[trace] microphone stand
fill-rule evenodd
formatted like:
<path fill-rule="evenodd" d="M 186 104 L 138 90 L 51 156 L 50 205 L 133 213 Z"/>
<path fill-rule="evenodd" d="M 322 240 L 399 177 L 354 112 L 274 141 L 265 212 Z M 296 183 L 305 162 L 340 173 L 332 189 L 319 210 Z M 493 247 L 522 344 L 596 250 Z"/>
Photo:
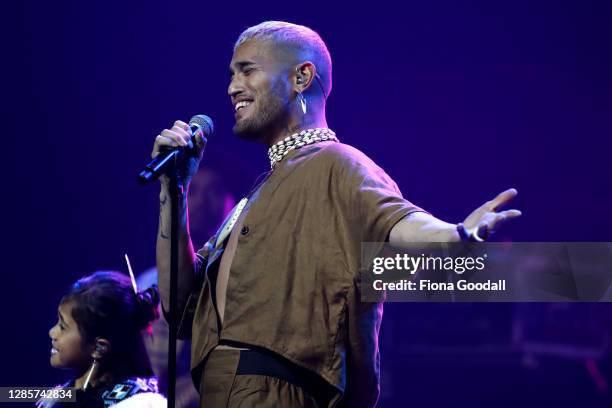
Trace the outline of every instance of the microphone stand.
<path fill-rule="evenodd" d="M 161 171 L 169 163 L 173 163 L 167 174 L 170 178 L 169 191 L 171 203 L 170 238 L 170 287 L 169 312 L 167 316 L 169 327 L 167 376 L 168 376 L 168 408 L 175 408 L 176 400 L 176 354 L 178 319 L 179 315 L 177 310 L 178 294 L 179 248 L 179 208 L 180 200 L 185 199 L 184 186 L 176 173 L 179 162 L 185 158 L 184 153 L 180 149 L 176 149 L 169 154 L 157 157 L 138 174 L 138 182 L 142 185 L 147 184 L 158 178 Z M 202 131 L 205 136 L 212 134 L 214 127 L 211 119 L 204 115 L 195 115 L 190 121 L 190 127 L 193 134 L 198 130 Z M 207 137 L 203 137 L 205 142 Z"/>
<path fill-rule="evenodd" d="M 177 337 L 178 313 L 177 309 L 179 256 L 178 250 L 179 238 L 179 204 L 180 198 L 184 198 L 184 186 L 180 183 L 176 175 L 172 175 L 171 178 L 169 188 L 171 202 L 170 251 L 170 309 L 168 355 L 168 367 L 167 371 L 168 381 L 168 408 L 175 408 L 176 392 L 176 351 Z"/>
<path fill-rule="evenodd" d="M 179 315 L 177 310 L 178 296 L 179 243 L 179 209 L 180 199 L 184 197 L 184 187 L 177 176 L 176 173 L 177 162 L 182 159 L 181 155 L 177 153 L 167 156 L 163 164 L 169 160 L 173 160 L 173 166 L 167 173 L 170 180 L 169 189 L 171 210 L 170 229 L 170 286 L 169 313 L 166 314 L 169 326 L 167 373 L 168 381 L 168 408 L 175 408 L 176 398 L 176 373 L 177 369 L 176 358 L 177 332 Z M 138 182 L 142 185 L 150 183 L 159 177 L 159 174 L 154 174 L 151 168 L 146 168 L 138 175 Z"/>

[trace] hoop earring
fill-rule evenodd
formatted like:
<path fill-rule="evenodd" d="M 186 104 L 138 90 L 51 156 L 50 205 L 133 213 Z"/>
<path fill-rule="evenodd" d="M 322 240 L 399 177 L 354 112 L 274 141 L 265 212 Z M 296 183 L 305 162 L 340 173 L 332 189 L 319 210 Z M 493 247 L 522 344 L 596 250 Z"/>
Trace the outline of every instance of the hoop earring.
<path fill-rule="evenodd" d="M 299 92 L 300 103 L 303 114 L 306 115 L 307 111 L 307 107 L 306 100 L 302 93 L 303 92 Z"/>

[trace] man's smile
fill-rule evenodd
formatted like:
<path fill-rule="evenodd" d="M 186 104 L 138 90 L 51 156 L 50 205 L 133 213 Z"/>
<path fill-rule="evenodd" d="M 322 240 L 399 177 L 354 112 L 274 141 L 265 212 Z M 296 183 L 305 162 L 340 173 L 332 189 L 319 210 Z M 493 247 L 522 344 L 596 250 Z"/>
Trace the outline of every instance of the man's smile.
<path fill-rule="evenodd" d="M 235 110 L 235 118 L 237 119 L 245 115 L 250 108 L 250 107 L 253 103 L 253 100 L 247 99 L 238 99 L 234 106 Z"/>
<path fill-rule="evenodd" d="M 242 102 L 238 102 L 235 106 L 235 111 L 239 111 L 239 110 L 244 108 L 250 105 L 251 102 L 249 101 L 240 101 Z"/>

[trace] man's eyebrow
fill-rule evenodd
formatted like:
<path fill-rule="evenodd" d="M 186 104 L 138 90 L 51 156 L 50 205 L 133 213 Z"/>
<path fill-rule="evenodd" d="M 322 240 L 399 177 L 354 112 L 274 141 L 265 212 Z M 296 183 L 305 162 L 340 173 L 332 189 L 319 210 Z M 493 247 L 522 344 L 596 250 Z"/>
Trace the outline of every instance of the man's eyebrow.
<path fill-rule="evenodd" d="M 255 62 L 251 61 L 235 61 L 229 68 L 230 75 L 234 73 L 233 65 L 234 66 L 239 70 L 243 70 L 246 67 L 251 65 L 255 65 Z"/>

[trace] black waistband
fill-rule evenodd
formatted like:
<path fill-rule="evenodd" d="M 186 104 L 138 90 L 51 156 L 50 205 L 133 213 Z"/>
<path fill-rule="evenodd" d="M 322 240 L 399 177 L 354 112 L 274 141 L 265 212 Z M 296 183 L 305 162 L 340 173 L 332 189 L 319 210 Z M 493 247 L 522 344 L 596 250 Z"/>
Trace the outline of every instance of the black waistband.
<path fill-rule="evenodd" d="M 318 407 L 327 407 L 337 392 L 335 388 L 316 374 L 293 363 L 269 351 L 260 349 L 240 350 L 240 358 L 236 374 L 239 375 L 263 375 L 278 378 L 299 387 L 306 393 L 315 399 Z"/>

